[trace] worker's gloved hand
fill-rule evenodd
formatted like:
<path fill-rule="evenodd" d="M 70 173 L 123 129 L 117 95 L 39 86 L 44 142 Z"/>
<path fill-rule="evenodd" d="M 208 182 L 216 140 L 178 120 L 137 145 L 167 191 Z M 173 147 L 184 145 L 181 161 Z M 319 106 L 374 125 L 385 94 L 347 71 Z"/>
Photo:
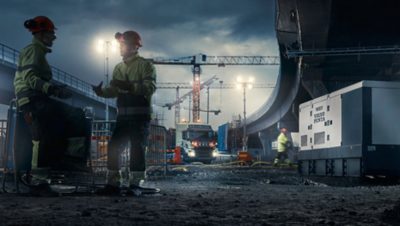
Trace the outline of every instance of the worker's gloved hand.
<path fill-rule="evenodd" d="M 110 85 L 113 86 L 117 87 L 123 90 L 130 90 L 131 88 L 131 83 L 129 81 L 125 81 L 117 80 L 113 79 L 112 81 L 111 79 Z"/>
<path fill-rule="evenodd" d="M 102 81 L 98 84 L 100 85 L 94 86 L 96 85 L 92 85 L 92 89 L 96 94 L 97 95 L 99 96 L 103 94 L 102 87 L 103 81 Z"/>
<path fill-rule="evenodd" d="M 61 99 L 66 99 L 71 97 L 72 95 L 72 93 L 65 88 L 67 86 L 63 85 L 64 86 L 58 85 L 51 85 L 49 88 L 48 92 L 49 94 Z"/>

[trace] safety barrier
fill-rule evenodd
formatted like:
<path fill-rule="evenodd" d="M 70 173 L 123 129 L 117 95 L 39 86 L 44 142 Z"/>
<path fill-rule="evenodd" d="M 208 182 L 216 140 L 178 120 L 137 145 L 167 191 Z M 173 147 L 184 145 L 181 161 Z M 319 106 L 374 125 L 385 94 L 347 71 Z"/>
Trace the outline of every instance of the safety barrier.
<path fill-rule="evenodd" d="M 5 155 L 6 145 L 7 120 L 0 120 L 0 171 L 3 172 L 4 170 L 4 162 L 3 164 L 4 159 L 3 159 Z"/>
<path fill-rule="evenodd" d="M 106 171 L 107 159 L 107 150 L 108 144 L 115 126 L 115 121 L 96 120 L 92 122 L 92 135 L 90 152 L 91 156 L 93 170 L 96 172 Z M 167 132 L 164 126 L 152 125 L 150 127 L 149 144 L 146 153 L 146 165 L 148 168 L 155 167 L 166 167 L 166 146 Z M 6 146 L 7 120 L 0 120 L 0 169 L 4 168 L 4 161 L 3 157 L 5 156 Z M 123 168 L 129 166 L 129 144 L 127 144 L 126 148 L 121 155 L 121 164 Z"/>
<path fill-rule="evenodd" d="M 101 121 L 92 121 L 92 130 L 91 153 L 92 165 L 94 172 L 105 172 L 107 169 L 107 154 L 108 142 L 110 141 L 112 133 L 115 127 L 115 121 Z M 166 171 L 166 142 L 167 132 L 165 127 L 157 125 L 151 125 L 149 137 L 148 148 L 146 151 L 146 170 L 153 170 L 156 168 L 162 171 L 165 175 Z M 129 168 L 130 150 L 130 146 L 128 142 L 120 157 L 121 166 L 123 171 L 127 171 Z"/>
<path fill-rule="evenodd" d="M 150 132 L 148 149 L 146 152 L 146 162 L 147 170 L 148 170 L 152 168 L 157 168 L 161 169 L 164 173 L 165 175 L 167 168 L 166 170 L 167 162 L 166 155 L 167 143 L 166 145 L 167 139 L 167 131 L 165 127 L 158 125 L 151 125 L 150 128 Z"/>
<path fill-rule="evenodd" d="M 111 137 L 113 130 L 115 126 L 115 121 L 96 120 L 92 122 L 92 133 L 90 153 L 92 161 L 93 172 L 105 172 L 107 168 L 107 151 L 108 143 Z M 123 154 L 125 156 L 125 150 Z"/>
<path fill-rule="evenodd" d="M 88 165 L 90 170 L 89 174 L 76 172 L 62 172 L 68 180 L 60 181 L 56 183 L 65 183 L 83 186 L 95 186 L 95 184 L 101 184 L 105 183 L 105 174 L 107 170 L 107 148 L 113 131 L 115 127 L 115 121 L 92 121 L 92 131 L 90 153 L 90 157 L 88 160 Z M 17 165 L 19 169 L 15 170 L 16 157 L 13 145 L 15 141 L 14 135 L 17 117 L 15 113 L 15 107 L 11 106 L 8 120 L 0 120 L 0 132 L 1 136 L 0 143 L 0 171 L 14 174 L 15 189 L 19 192 L 19 181 L 17 178 L 28 169 L 22 169 L 19 162 Z M 146 151 L 146 172 L 157 172 L 157 175 L 166 174 L 167 167 L 166 162 L 166 131 L 165 127 L 151 124 L 150 129 L 148 149 Z M 120 158 L 121 162 L 123 177 L 125 180 L 129 169 L 130 147 L 128 143 L 125 149 L 122 153 Z M 3 176 L 2 183 L 3 191 L 6 192 L 6 176 Z M 22 158 L 31 161 L 25 157 Z M 61 172 L 55 172 L 59 174 Z M 7 126 L 7 124 L 12 126 Z"/>

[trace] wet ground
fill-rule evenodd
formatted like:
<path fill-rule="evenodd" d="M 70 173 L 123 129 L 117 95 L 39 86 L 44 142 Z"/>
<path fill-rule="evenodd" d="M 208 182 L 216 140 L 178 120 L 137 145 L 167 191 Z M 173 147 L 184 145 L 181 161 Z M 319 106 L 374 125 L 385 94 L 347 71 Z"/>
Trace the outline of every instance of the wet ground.
<path fill-rule="evenodd" d="M 7 194 L 0 194 L 0 225 L 162 225 L 400 225 L 400 186 L 396 183 L 383 181 L 361 181 L 357 179 L 329 178 L 304 178 L 298 175 L 295 169 L 285 168 L 278 169 L 267 166 L 254 167 L 222 165 L 190 165 L 172 167 L 167 177 L 151 176 L 145 185 L 161 188 L 162 192 L 158 195 L 135 197 L 122 196 L 102 197 L 89 194 L 64 195 L 59 197 L 32 197 L 23 195 Z"/>

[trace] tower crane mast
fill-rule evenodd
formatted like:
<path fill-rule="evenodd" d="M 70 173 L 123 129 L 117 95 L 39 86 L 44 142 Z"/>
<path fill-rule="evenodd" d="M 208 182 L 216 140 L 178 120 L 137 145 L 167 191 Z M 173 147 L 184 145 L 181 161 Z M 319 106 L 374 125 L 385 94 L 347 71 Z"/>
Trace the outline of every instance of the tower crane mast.
<path fill-rule="evenodd" d="M 152 64 L 165 65 L 189 65 L 193 66 L 193 84 L 192 88 L 193 98 L 193 122 L 200 122 L 200 92 L 201 88 L 200 79 L 201 69 L 201 65 L 215 65 L 221 67 L 228 65 L 279 65 L 279 56 L 208 56 L 204 54 L 196 54 L 198 55 L 175 58 L 158 58 L 148 59 L 154 63 Z"/>

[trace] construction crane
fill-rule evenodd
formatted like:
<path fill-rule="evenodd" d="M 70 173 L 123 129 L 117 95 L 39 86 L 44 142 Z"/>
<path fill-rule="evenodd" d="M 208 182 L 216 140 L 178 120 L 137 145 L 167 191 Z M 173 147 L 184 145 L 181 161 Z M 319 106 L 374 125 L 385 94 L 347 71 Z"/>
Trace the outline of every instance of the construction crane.
<path fill-rule="evenodd" d="M 217 115 L 222 112 L 221 111 L 220 109 L 216 110 L 205 110 L 200 108 L 200 110 L 199 108 L 200 112 L 213 113 L 216 115 Z M 187 110 L 192 111 L 193 109 L 185 107 L 182 108 L 185 110 Z"/>
<path fill-rule="evenodd" d="M 173 102 L 164 104 L 158 106 L 162 107 L 166 107 L 170 110 L 175 105 L 175 123 L 180 122 L 180 104 L 188 97 L 193 94 L 193 90 L 187 93 L 180 97 L 179 92 L 180 89 L 191 89 L 192 87 L 190 83 L 178 82 L 158 82 L 157 85 L 157 89 L 176 89 L 176 100 Z M 198 109 L 201 112 L 207 112 L 207 124 L 209 121 L 209 113 L 213 113 L 217 116 L 222 110 L 209 110 L 209 89 L 228 89 L 237 88 L 236 84 L 229 83 L 225 83 L 221 80 L 219 81 L 219 85 L 213 85 L 214 81 L 218 79 L 214 76 L 200 85 L 200 90 L 207 86 L 207 110 Z M 275 88 L 275 85 L 266 83 L 267 84 L 254 84 L 252 88 Z M 194 109 L 190 108 L 183 108 L 183 109 L 191 111 Z"/>
<path fill-rule="evenodd" d="M 180 120 L 180 103 L 184 101 L 183 100 L 194 93 L 194 90 L 191 91 L 181 96 L 179 96 L 179 86 L 176 86 L 176 99 L 174 102 L 165 104 L 164 107 L 166 107 L 171 110 L 172 106 L 175 106 L 175 124 L 179 122 Z M 211 77 L 211 78 L 204 82 L 199 85 L 199 91 L 205 87 L 210 85 L 217 79 L 216 75 L 215 75 Z M 197 121 L 194 122 L 198 122 L 198 119 Z M 157 88 L 159 88 L 158 86 Z"/>
<path fill-rule="evenodd" d="M 193 98 L 193 122 L 198 122 L 200 119 L 200 83 L 201 65 L 215 65 L 221 67 L 228 65 L 279 65 L 279 56 L 208 56 L 204 54 L 197 54 L 199 55 L 176 58 L 158 58 L 148 59 L 155 64 L 162 65 L 189 65 L 193 66 L 193 83 L 192 88 Z"/>
<path fill-rule="evenodd" d="M 172 82 L 157 82 L 157 89 L 175 89 L 179 87 L 179 89 L 192 89 L 192 87 L 191 83 L 177 82 L 176 83 Z M 207 86 L 207 88 L 212 89 L 230 89 L 237 88 L 237 84 L 231 83 L 223 83 L 220 85 L 215 85 L 213 84 L 209 86 Z M 253 87 L 251 88 L 275 88 L 275 84 L 269 83 L 265 83 L 263 84 L 253 84 Z M 221 79 L 220 83 L 222 81 Z"/>

